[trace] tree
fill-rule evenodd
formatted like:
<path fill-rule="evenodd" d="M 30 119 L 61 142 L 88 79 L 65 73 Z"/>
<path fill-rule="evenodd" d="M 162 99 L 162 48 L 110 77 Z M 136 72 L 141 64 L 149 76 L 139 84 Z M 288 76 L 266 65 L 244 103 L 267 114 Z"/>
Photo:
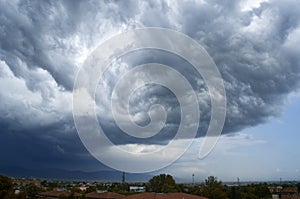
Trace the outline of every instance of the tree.
<path fill-rule="evenodd" d="M 148 189 L 150 191 L 158 193 L 163 193 L 176 192 L 178 191 L 177 188 L 175 181 L 171 175 L 161 174 L 157 176 L 155 176 L 149 180 Z"/>
<path fill-rule="evenodd" d="M 267 184 L 265 183 L 262 184 L 262 183 L 259 184 L 254 186 L 255 188 L 255 195 L 256 195 L 260 198 L 270 198 L 272 196 Z"/>
<path fill-rule="evenodd" d="M 0 176 L 0 198 L 3 199 L 9 199 L 13 197 L 14 196 L 13 189 L 13 184 L 11 179 L 5 176 Z"/>
<path fill-rule="evenodd" d="M 221 181 L 218 181 L 216 177 L 212 176 L 210 176 L 205 180 L 205 183 L 202 187 L 202 195 L 211 199 L 220 199 L 220 198 L 224 199 L 228 198 L 227 195 L 227 194 Z"/>
<path fill-rule="evenodd" d="M 22 188 L 22 192 L 26 193 L 26 195 L 30 198 L 36 198 L 36 196 L 39 192 L 43 191 L 43 189 L 38 187 L 34 184 L 32 183 L 30 183 L 26 185 Z"/>
<path fill-rule="evenodd" d="M 250 192 L 248 193 L 242 192 L 241 194 L 241 198 L 244 199 L 259 199 L 259 197 Z"/>
<path fill-rule="evenodd" d="M 191 186 L 193 187 L 189 187 L 188 192 L 189 193 L 195 195 L 202 195 L 201 191 L 201 187 L 199 186 Z"/>
<path fill-rule="evenodd" d="M 261 183 L 259 184 L 253 184 L 241 187 L 242 192 L 241 193 L 241 198 L 244 199 L 266 199 L 271 197 L 271 194 L 266 183 Z"/>

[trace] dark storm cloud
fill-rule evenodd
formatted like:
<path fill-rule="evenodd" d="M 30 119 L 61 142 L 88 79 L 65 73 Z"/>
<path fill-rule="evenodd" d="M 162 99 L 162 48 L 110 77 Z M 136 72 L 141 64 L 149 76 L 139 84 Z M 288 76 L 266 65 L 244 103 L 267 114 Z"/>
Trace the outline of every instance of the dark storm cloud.
<path fill-rule="evenodd" d="M 227 110 L 227 118 L 224 131 L 229 132 L 240 130 L 245 127 L 255 125 L 268 120 L 270 116 L 276 116 L 281 113 L 282 104 L 284 99 L 284 95 L 295 89 L 298 85 L 299 73 L 299 59 L 296 54 L 287 53 L 288 51 L 299 52 L 299 48 L 290 47 L 288 43 L 300 42 L 298 41 L 290 41 L 290 37 L 299 27 L 299 7 L 295 1 L 287 1 L 283 2 L 271 1 L 268 3 L 262 3 L 260 7 L 250 11 L 242 12 L 238 3 L 233 1 L 212 1 L 204 6 L 191 2 L 183 5 L 180 8 L 182 16 L 183 31 L 204 45 L 216 63 L 225 81 L 226 92 L 228 105 Z M 184 13 L 188 13 L 185 18 Z"/>
<path fill-rule="evenodd" d="M 33 70 L 40 67 L 50 73 L 58 85 L 62 86 L 68 90 L 72 90 L 74 75 L 77 67 L 74 60 L 81 50 L 79 45 L 83 45 L 91 46 L 97 36 L 101 36 L 105 32 L 106 24 L 109 31 L 110 26 L 120 26 L 122 21 L 126 22 L 128 16 L 135 13 L 133 6 L 122 3 L 116 4 L 112 2 L 104 3 L 91 2 L 87 3 L 79 1 L 64 1 L 60 2 L 44 1 L 43 2 L 37 1 L 9 1 L 1 3 L 1 29 L 0 33 L 1 43 L 1 59 L 5 61 L 16 76 L 24 78 L 29 88 L 34 90 L 36 82 L 43 81 L 36 77 L 28 74 L 28 70 Z M 19 65 L 22 63 L 26 65 Z M 125 7 L 127 8 L 125 13 Z"/>
<path fill-rule="evenodd" d="M 85 50 L 90 50 L 108 35 L 120 29 L 123 23 L 128 22 L 128 17 L 136 12 L 135 5 L 129 2 L 125 3 L 104 2 L 92 1 L 88 2 L 74 1 L 63 1 L 59 2 L 45 1 L 1 1 L 0 12 L 0 88 L 0 107 L 1 113 L 0 120 L 1 154 L 2 159 L 1 164 L 14 159 L 14 163 L 19 162 L 26 157 L 32 160 L 46 157 L 36 165 L 58 163 L 62 164 L 66 163 L 71 159 L 83 159 L 82 152 L 87 156 L 86 151 L 78 139 L 72 117 L 71 101 L 74 76 L 81 61 L 80 57 L 85 57 Z M 24 146 L 29 150 L 23 150 Z M 60 157 L 61 160 L 55 159 Z"/>
<path fill-rule="evenodd" d="M 201 77 L 193 67 L 186 61 L 174 54 L 159 50 L 152 50 L 149 49 L 132 52 L 127 54 L 120 59 L 113 63 L 111 67 L 104 74 L 104 83 L 100 83 L 96 92 L 96 100 L 99 106 L 98 119 L 103 127 L 109 138 L 116 144 L 136 143 L 151 144 L 165 144 L 175 136 L 181 119 L 181 113 L 180 105 L 175 95 L 168 88 L 158 85 L 153 84 L 147 85 L 141 88 L 137 88 L 131 96 L 129 103 L 129 111 L 134 121 L 138 124 L 144 126 L 151 122 L 148 112 L 152 105 L 159 104 L 163 106 L 167 113 L 166 124 L 156 135 L 150 138 L 142 139 L 132 137 L 122 132 L 114 120 L 110 107 L 112 92 L 117 82 L 121 77 L 125 73 L 136 66 L 148 63 L 158 63 L 171 66 L 182 74 L 190 83 L 198 96 L 201 113 L 201 117 L 200 126 L 198 132 L 198 136 L 203 136 L 207 129 L 210 118 L 210 100 L 208 91 Z M 147 76 L 147 71 L 145 73 L 135 79 L 131 79 L 125 83 L 124 88 L 127 88 Z M 164 74 L 163 78 L 168 79 L 173 79 L 168 74 Z M 170 81 L 171 84 L 176 85 L 179 83 L 175 81 Z M 124 117 L 129 116 L 124 113 Z M 115 68 L 119 68 L 116 72 Z M 120 101 L 124 98 L 120 97 Z"/>
<path fill-rule="evenodd" d="M 157 26 L 171 28 L 185 33 L 203 45 L 215 61 L 224 79 L 227 97 L 227 115 L 224 133 L 229 133 L 265 122 L 271 117 L 280 115 L 286 95 L 298 88 L 300 57 L 299 59 L 300 33 L 300 8 L 297 1 L 270 1 L 262 3 L 256 8 L 243 10 L 243 1 L 214 1 L 179 1 L 175 2 L 161 1 L 14 1 L 1 1 L 0 6 L 0 120 L 1 155 L 7 162 L 12 161 L 10 154 L 5 154 L 5 148 L 10 147 L 11 155 L 23 157 L 32 157 L 32 161 L 28 160 L 28 165 L 41 158 L 44 153 L 48 158 L 42 159 L 41 164 L 57 161 L 67 165 L 68 160 L 85 159 L 86 151 L 77 138 L 72 117 L 72 88 L 76 72 L 90 52 L 103 41 L 118 32 L 137 27 Z M 137 115 L 137 121 L 144 125 L 149 119 L 147 115 L 139 114 L 139 108 L 144 111 L 154 102 L 161 102 L 169 108 L 167 132 L 172 132 L 176 129 L 179 120 L 177 102 L 172 95 L 162 88 L 153 87 L 152 90 L 140 89 L 140 98 L 133 99 L 132 103 L 138 104 L 130 110 Z M 199 135 L 203 134 L 209 122 L 209 100 L 205 86 L 202 81 L 198 81 L 193 70 L 182 70 L 191 81 L 193 86 L 197 88 L 201 111 L 201 128 Z M 103 90 L 100 99 L 102 103 L 99 113 L 105 113 L 102 121 L 110 131 L 111 138 L 117 143 L 132 142 L 141 142 L 121 135 L 107 112 L 109 99 L 106 95 L 111 93 L 111 87 L 116 80 L 108 78 L 110 82 L 107 91 Z M 137 54 L 126 61 L 133 63 L 143 63 L 156 57 L 145 57 L 142 62 Z M 159 62 L 174 65 L 174 59 L 158 58 Z M 173 136 L 167 133 L 158 140 L 164 142 Z M 117 71 L 112 71 L 111 77 L 117 77 Z M 128 69 L 125 65 L 119 72 Z"/>

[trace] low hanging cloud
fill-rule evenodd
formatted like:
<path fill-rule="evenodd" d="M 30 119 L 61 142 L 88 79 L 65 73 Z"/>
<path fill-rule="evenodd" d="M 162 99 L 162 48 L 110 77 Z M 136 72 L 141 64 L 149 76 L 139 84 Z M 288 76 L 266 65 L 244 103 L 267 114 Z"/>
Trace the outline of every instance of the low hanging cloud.
<path fill-rule="evenodd" d="M 0 134 L 2 146 L 10 148 L 17 139 L 19 143 L 26 139 L 21 136 L 33 138 L 19 145 L 30 148 L 21 155 L 30 156 L 30 151 L 53 152 L 53 157 L 64 157 L 74 153 L 74 160 L 81 159 L 86 152 L 83 146 L 73 147 L 74 140 L 78 140 L 72 117 L 72 92 L 75 75 L 85 59 L 99 44 L 117 33 L 131 29 L 151 26 L 169 28 L 185 33 L 203 45 L 215 62 L 224 80 L 227 98 L 227 116 L 223 133 L 231 133 L 266 122 L 271 118 L 281 114 L 287 94 L 298 89 L 300 69 L 300 8 L 297 2 L 292 0 L 282 1 L 259 1 L 251 7 L 248 1 L 223 1 L 219 0 L 207 1 L 125 1 L 19 1 L 15 0 L 0 2 L 0 79 Z M 119 130 L 113 122 L 110 114 L 104 114 L 109 108 L 109 98 L 117 77 L 133 65 L 139 63 L 145 63 L 150 60 L 172 65 L 177 69 L 188 64 L 169 55 L 160 57 L 156 51 L 130 55 L 120 66 L 119 71 L 108 71 L 105 91 L 99 97 L 100 102 L 99 113 L 105 128 L 110 131 L 109 136 L 116 143 L 123 144 L 127 142 L 134 144 L 143 142 L 136 139 L 130 139 Z M 143 113 L 154 103 L 162 103 L 169 112 L 165 133 L 153 139 L 151 143 L 163 143 L 171 139 L 180 119 L 178 103 L 172 94 L 163 88 L 154 86 L 138 90 L 132 101 L 131 112 L 137 123 L 142 124 L 149 122 L 149 117 Z M 205 85 L 193 70 L 181 70 L 197 90 L 201 112 L 201 127 L 198 135 L 202 137 L 210 119 L 210 102 Z M 46 143 L 42 145 L 30 144 L 30 140 Z M 36 152 L 36 159 L 44 156 Z M 12 150 L 12 155 L 18 155 L 18 151 Z M 10 156 L 3 156 L 9 161 Z"/>

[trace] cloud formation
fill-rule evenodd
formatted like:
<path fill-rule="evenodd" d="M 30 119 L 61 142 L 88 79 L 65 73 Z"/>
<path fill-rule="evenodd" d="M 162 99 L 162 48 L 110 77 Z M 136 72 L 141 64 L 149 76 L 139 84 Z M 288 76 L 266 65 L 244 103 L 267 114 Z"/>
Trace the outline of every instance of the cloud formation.
<path fill-rule="evenodd" d="M 0 119 L 1 155 L 8 163 L 19 162 L 10 156 L 32 157 L 32 160 L 27 160 L 27 164 L 45 165 L 54 160 L 55 164 L 49 166 L 57 167 L 57 160 L 62 160 L 62 165 L 70 165 L 66 163 L 78 160 L 94 161 L 91 157 L 86 157 L 86 151 L 77 137 L 72 116 L 72 91 L 75 75 L 85 59 L 99 44 L 113 35 L 129 29 L 151 26 L 169 28 L 185 33 L 204 46 L 216 63 L 224 80 L 227 97 L 227 116 L 223 133 L 230 133 L 266 122 L 272 117 L 280 115 L 287 94 L 299 88 L 300 60 L 299 56 L 300 32 L 300 8 L 295 0 L 279 1 L 259 1 L 252 7 L 245 1 L 174 1 L 82 1 L 14 1 L 0 2 Z M 110 107 L 110 95 L 119 75 L 125 72 L 134 65 L 154 61 L 173 66 L 186 76 L 197 91 L 201 113 L 199 136 L 204 134 L 210 119 L 210 100 L 204 83 L 184 61 L 173 55 L 152 51 L 134 53 L 124 58 L 106 73 L 108 81 L 99 86 L 99 116 L 113 142 L 120 144 L 128 143 L 133 144 L 143 143 L 142 140 L 129 138 L 118 129 L 107 111 Z M 157 86 L 150 86 L 137 90 L 131 101 L 131 114 L 137 123 L 143 125 L 150 121 L 146 113 L 152 104 L 161 102 L 168 111 L 168 119 L 163 133 L 154 138 L 149 142 L 163 144 L 174 136 L 180 117 L 177 100 L 167 89 Z M 10 148 L 9 154 L 4 154 L 4 147 Z M 48 154 L 47 158 L 43 159 L 44 154 Z"/>

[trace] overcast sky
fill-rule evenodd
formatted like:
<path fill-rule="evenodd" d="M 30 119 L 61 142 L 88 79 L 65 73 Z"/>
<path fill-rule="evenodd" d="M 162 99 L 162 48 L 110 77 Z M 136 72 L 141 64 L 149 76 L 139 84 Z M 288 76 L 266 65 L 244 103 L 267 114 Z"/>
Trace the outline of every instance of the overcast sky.
<path fill-rule="evenodd" d="M 164 87 L 152 85 L 137 89 L 130 102 L 130 113 L 137 124 L 144 125 L 150 122 L 146 113 L 153 104 L 159 103 L 164 106 L 168 114 L 165 126 L 161 132 L 146 142 L 126 135 L 117 127 L 111 115 L 110 102 L 112 90 L 120 75 L 139 64 L 155 62 L 172 66 L 187 78 L 195 90 L 199 101 L 201 118 L 196 141 L 184 155 L 172 165 L 158 172 L 168 172 L 181 179 L 190 180 L 193 172 L 199 182 L 209 175 L 214 175 L 223 180 L 235 180 L 238 176 L 243 180 L 257 180 L 300 179 L 300 149 L 298 151 L 300 98 L 299 89 L 300 63 L 300 4 L 299 0 L 265 1 L 232 0 L 149 1 L 49 1 L 5 0 L 0 2 L 0 167 L 43 168 L 45 172 L 49 168 L 89 171 L 108 169 L 90 155 L 81 142 L 75 128 L 72 112 L 72 92 L 76 75 L 86 58 L 102 43 L 114 35 L 137 28 L 150 27 L 158 27 L 167 28 L 181 32 L 192 38 L 204 47 L 217 65 L 224 82 L 227 100 L 226 118 L 222 136 L 212 153 L 203 160 L 197 158 L 202 138 L 206 131 L 210 120 L 210 99 L 206 85 L 185 60 L 165 52 L 151 50 L 131 53 L 113 63 L 115 67 L 105 73 L 105 82 L 99 82 L 96 95 L 99 121 L 109 137 L 114 143 L 139 151 L 151 146 L 164 146 L 173 138 L 180 122 L 180 111 L 178 102 L 174 94 Z M 179 148 L 182 140 L 177 140 Z M 112 160 L 120 158 L 111 156 Z"/>

